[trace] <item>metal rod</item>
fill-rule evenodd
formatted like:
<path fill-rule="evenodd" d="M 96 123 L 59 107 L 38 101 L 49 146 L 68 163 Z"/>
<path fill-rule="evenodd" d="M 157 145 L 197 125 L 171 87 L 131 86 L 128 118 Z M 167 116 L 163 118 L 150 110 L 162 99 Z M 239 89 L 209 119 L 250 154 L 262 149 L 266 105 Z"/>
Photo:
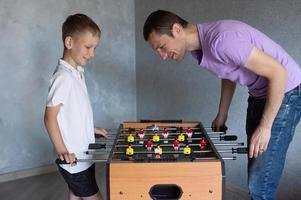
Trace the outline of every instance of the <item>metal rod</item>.
<path fill-rule="evenodd" d="M 107 162 L 108 159 L 76 159 L 75 163 L 82 162 Z M 59 158 L 55 160 L 56 164 L 69 164 L 71 163 L 67 163 L 64 159 L 62 162 Z"/>
<path fill-rule="evenodd" d="M 216 160 L 219 158 L 215 157 L 199 157 L 197 158 L 193 159 L 195 160 Z"/>
<path fill-rule="evenodd" d="M 160 138 L 160 141 L 174 141 L 175 139 L 176 138 L 171 138 L 163 139 L 165 138 Z M 201 140 L 201 138 L 189 138 L 185 139 L 185 141 L 190 141 Z M 122 139 L 117 139 L 117 142 L 127 142 L 126 139 L 126 138 Z M 138 138 L 140 139 L 136 138 L 135 141 L 148 141 L 149 139 L 144 139 L 144 138 L 142 139 Z M 152 142 L 152 139 L 150 139 L 151 140 Z"/>
<path fill-rule="evenodd" d="M 208 136 L 209 135 L 218 134 L 223 135 L 227 133 L 220 131 L 207 131 Z"/>
<path fill-rule="evenodd" d="M 236 160 L 236 157 L 234 156 L 232 157 L 222 157 L 223 160 Z"/>
<path fill-rule="evenodd" d="M 163 154 L 183 154 L 183 151 L 181 150 L 177 151 L 163 151 Z M 134 154 L 157 154 L 153 151 L 135 151 Z M 209 150 L 201 150 L 199 151 L 192 151 L 192 155 L 194 153 L 209 153 L 213 151 Z M 121 151 L 115 151 L 117 152 L 113 152 L 113 154 L 125 154 L 125 152 Z"/>
<path fill-rule="evenodd" d="M 85 152 L 85 154 L 90 155 L 96 155 L 94 154 L 101 155 L 109 155 L 110 151 L 105 151 L 107 152 L 96 150 L 89 150 Z"/>
<path fill-rule="evenodd" d="M 198 127 L 186 127 L 170 128 L 163 128 L 159 126 L 159 127 L 158 131 L 167 130 L 178 130 L 180 129 L 185 130 L 189 128 L 189 129 L 194 130 L 200 130 L 200 128 Z M 130 129 L 131 131 L 142 130 L 140 129 L 147 131 L 153 131 L 153 128 L 121 128 L 123 129 L 119 129 L 123 132 L 128 132 Z"/>
<path fill-rule="evenodd" d="M 143 147 L 146 145 L 142 144 L 132 144 L 131 147 Z M 160 144 L 161 147 L 171 147 L 174 145 L 170 144 Z M 130 146 L 128 145 L 115 145 L 115 147 L 120 147 L 122 148 Z M 199 144 L 189 144 L 189 146 L 199 146 Z M 182 147 L 186 146 L 186 144 L 182 143 L 180 143 Z"/>
<path fill-rule="evenodd" d="M 243 141 L 242 143 L 214 143 L 215 146 L 244 146 L 244 145 Z"/>
<path fill-rule="evenodd" d="M 172 132 L 167 135 L 177 135 L 181 134 L 185 135 L 188 133 L 184 132 L 175 132 L 177 133 Z M 205 133 L 199 132 L 193 132 L 192 136 L 193 135 L 195 134 L 196 135 L 202 135 Z M 148 136 L 152 136 L 155 134 L 151 133 L 146 133 L 143 135 Z M 130 134 L 120 134 L 120 136 L 127 136 Z M 162 131 L 161 133 L 157 133 L 157 135 L 162 135 Z"/>

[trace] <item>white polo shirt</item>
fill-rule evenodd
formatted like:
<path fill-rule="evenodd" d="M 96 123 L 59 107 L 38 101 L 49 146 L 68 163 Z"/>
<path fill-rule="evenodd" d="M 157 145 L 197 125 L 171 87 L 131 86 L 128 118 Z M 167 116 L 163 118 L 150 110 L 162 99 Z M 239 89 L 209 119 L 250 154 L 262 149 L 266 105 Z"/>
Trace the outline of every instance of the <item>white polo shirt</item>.
<path fill-rule="evenodd" d="M 78 65 L 77 70 L 65 61 L 60 59 L 57 67 L 50 81 L 50 86 L 47 101 L 47 107 L 56 106 L 62 103 L 62 105 L 58 114 L 57 119 L 60 131 L 65 145 L 69 153 L 75 153 L 77 158 L 85 158 L 89 157 L 84 152 L 88 150 L 88 145 L 95 142 L 94 133 L 93 114 L 84 78 L 84 69 Z M 76 165 L 71 167 L 70 164 L 65 165 L 60 166 L 71 173 L 75 173 L 80 172 L 90 167 L 93 164 L 89 162 L 80 162 Z"/>

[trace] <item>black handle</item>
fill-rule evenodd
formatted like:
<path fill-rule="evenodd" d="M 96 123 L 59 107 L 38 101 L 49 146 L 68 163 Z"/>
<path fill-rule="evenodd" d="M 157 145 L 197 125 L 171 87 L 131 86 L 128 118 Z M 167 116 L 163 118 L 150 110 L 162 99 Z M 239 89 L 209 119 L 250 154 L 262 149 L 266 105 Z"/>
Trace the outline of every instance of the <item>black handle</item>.
<path fill-rule="evenodd" d="M 57 165 L 64 164 L 69 164 L 71 163 L 67 163 L 66 160 L 62 160 L 59 158 L 58 157 L 55 161 L 55 162 Z M 73 162 L 75 163 L 78 161 Z"/>
<path fill-rule="evenodd" d="M 229 129 L 228 128 L 227 126 L 221 126 L 221 128 L 220 126 L 218 130 L 216 127 L 211 127 L 213 131 L 217 132 L 218 131 L 223 132 L 227 133 L 225 132 Z"/>
<path fill-rule="evenodd" d="M 239 148 L 235 148 L 237 149 L 232 148 L 232 153 L 243 154 L 248 154 L 248 150 L 249 151 L 247 147 L 243 147 Z"/>
<path fill-rule="evenodd" d="M 226 141 L 236 141 L 237 140 L 237 136 L 233 135 L 230 135 L 226 136 L 220 136 L 220 139 Z"/>
<path fill-rule="evenodd" d="M 88 147 L 88 149 L 106 149 L 106 143 L 90 143 Z"/>

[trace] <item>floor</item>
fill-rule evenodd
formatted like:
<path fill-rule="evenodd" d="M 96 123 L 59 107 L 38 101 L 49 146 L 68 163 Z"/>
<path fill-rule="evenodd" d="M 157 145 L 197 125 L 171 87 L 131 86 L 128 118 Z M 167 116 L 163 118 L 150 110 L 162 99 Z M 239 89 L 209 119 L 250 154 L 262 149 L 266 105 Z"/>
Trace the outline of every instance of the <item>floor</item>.
<path fill-rule="evenodd" d="M 58 172 L 53 172 L 48 174 L 42 175 L 1 183 L 0 184 L 0 199 L 3 200 L 67 200 L 67 193 L 68 189 L 63 179 Z M 250 200 L 249 196 L 246 192 L 236 188 L 228 186 L 225 191 L 225 196 L 224 200 Z M 105 166 L 97 163 L 96 168 L 97 180 L 104 180 L 105 174 Z M 105 199 L 106 189 L 103 183 L 99 182 L 98 184 L 99 188 Z"/>

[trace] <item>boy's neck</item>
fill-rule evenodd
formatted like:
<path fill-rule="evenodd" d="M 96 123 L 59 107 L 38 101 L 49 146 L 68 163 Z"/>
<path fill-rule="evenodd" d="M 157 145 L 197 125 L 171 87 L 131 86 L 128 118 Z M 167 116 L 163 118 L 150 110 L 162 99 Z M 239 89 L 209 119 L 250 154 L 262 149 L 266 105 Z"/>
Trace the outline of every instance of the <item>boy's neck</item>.
<path fill-rule="evenodd" d="M 78 66 L 74 61 L 70 55 L 66 52 L 64 51 L 63 57 L 62 60 L 63 60 L 69 64 L 75 69 L 77 70 Z"/>

